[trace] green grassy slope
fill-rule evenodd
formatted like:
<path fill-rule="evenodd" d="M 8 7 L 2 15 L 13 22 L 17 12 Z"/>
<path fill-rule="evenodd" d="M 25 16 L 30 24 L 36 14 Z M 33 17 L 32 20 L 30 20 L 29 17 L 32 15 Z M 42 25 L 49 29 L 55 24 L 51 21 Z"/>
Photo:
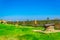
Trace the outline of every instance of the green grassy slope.
<path fill-rule="evenodd" d="M 1 39 L 6 40 L 60 40 L 60 33 L 53 33 L 47 34 L 35 32 L 32 31 L 36 29 L 36 30 L 40 30 L 38 29 L 42 30 L 45 29 L 41 27 L 39 28 L 32 28 L 25 26 L 26 27 L 22 26 L 17 27 L 13 25 L 10 25 L 0 24 L 0 40 L 3 40 Z"/>

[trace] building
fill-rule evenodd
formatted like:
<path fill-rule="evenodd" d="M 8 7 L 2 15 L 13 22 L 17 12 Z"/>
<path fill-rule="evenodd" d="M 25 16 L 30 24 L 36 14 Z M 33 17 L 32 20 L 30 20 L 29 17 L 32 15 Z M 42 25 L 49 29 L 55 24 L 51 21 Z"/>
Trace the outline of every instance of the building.
<path fill-rule="evenodd" d="M 44 26 L 46 31 L 54 31 L 54 29 L 55 25 L 53 24 L 45 24 Z"/>

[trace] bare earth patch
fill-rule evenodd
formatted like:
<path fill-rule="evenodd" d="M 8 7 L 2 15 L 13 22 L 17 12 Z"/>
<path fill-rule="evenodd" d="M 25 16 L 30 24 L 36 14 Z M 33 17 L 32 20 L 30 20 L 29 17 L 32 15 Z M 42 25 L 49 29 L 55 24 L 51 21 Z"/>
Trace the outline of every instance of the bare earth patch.
<path fill-rule="evenodd" d="M 47 31 L 37 30 L 33 30 L 33 32 L 37 32 L 48 33 L 53 33 L 60 32 L 60 30 L 59 30 Z"/>
<path fill-rule="evenodd" d="M 19 40 L 15 37 L 10 37 L 0 36 L 0 40 Z"/>

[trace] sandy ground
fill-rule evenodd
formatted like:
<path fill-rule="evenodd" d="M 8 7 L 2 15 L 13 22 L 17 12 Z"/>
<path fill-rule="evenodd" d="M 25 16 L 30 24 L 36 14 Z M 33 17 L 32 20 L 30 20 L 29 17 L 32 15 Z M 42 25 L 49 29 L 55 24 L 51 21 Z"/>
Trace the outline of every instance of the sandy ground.
<path fill-rule="evenodd" d="M 47 31 L 38 30 L 34 30 L 32 31 L 37 32 L 48 33 L 53 33 L 60 32 L 60 30 L 59 30 Z"/>

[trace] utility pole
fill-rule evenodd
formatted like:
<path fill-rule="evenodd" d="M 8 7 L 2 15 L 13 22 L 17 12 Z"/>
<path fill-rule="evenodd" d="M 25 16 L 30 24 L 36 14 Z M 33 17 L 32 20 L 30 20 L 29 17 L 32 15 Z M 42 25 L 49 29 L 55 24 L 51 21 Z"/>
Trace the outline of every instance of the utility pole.
<path fill-rule="evenodd" d="M 35 20 L 35 24 L 37 24 L 37 20 Z"/>
<path fill-rule="evenodd" d="M 37 26 L 37 20 L 35 20 L 34 23 L 35 26 Z"/>

